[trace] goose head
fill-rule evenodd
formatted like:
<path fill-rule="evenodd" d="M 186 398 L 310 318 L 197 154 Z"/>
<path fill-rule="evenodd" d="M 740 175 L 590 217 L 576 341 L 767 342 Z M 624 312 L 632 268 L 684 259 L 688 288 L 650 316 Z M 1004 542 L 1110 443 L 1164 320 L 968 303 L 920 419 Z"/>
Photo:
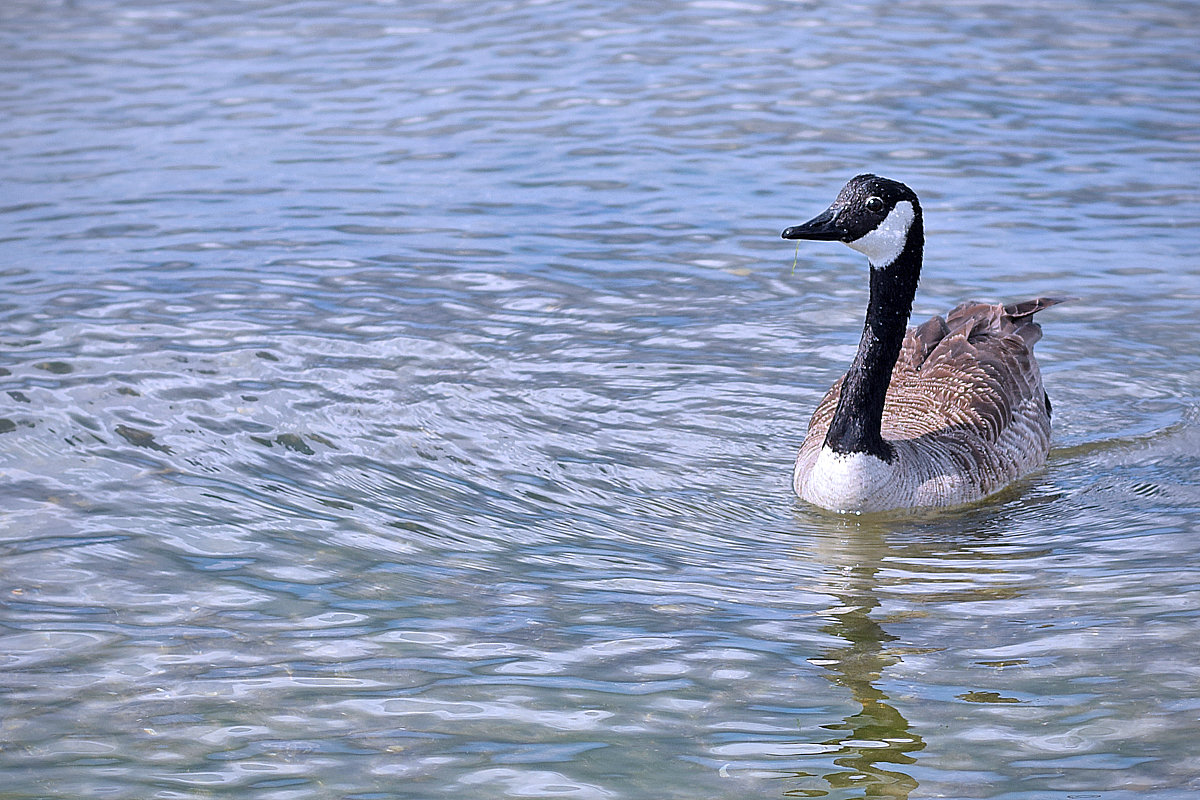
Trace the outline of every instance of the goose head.
<path fill-rule="evenodd" d="M 923 229 L 920 206 L 916 194 L 903 183 L 870 174 L 862 174 L 851 179 L 842 189 L 831 206 L 808 222 L 788 228 L 781 233 L 784 239 L 828 241 L 839 241 L 866 255 L 872 267 L 883 268 L 895 262 L 910 244 L 923 245 Z"/>

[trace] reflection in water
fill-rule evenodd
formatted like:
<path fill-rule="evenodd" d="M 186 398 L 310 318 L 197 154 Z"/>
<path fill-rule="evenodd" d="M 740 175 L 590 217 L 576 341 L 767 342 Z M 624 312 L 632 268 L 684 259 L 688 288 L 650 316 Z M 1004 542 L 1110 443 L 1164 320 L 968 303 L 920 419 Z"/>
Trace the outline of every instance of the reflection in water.
<path fill-rule="evenodd" d="M 822 742 L 828 749 L 823 758 L 834 752 L 833 763 L 842 769 L 820 775 L 829 788 L 795 788 L 785 794 L 794 797 L 858 796 L 907 799 L 919 783 L 909 774 L 889 767 L 915 763 L 910 753 L 922 750 L 926 745 L 899 710 L 887 702 L 890 698 L 874 685 L 886 668 L 901 661 L 896 652 L 885 649 L 885 644 L 896 639 L 869 615 L 880 603 L 875 591 L 876 577 L 886 548 L 882 529 L 864 526 L 846 530 L 847 536 L 826 540 L 831 546 L 824 555 L 828 565 L 825 591 L 839 598 L 841 605 L 828 610 L 833 620 L 820 630 L 844 640 L 846 645 L 832 648 L 809 662 L 827 668 L 829 681 L 848 690 L 861 710 L 823 728 L 838 733 Z"/>

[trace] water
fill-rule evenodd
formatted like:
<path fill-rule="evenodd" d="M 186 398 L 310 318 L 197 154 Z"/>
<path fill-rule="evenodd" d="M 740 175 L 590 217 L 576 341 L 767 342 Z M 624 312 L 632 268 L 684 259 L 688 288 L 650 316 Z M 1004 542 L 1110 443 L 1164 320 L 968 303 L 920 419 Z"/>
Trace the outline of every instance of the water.
<path fill-rule="evenodd" d="M 0 768 L 4 798 L 655 798 L 1192 798 L 1200 787 L 1200 345 L 1198 20 L 1193 2 L 991 4 L 723 2 L 151 2 L 10 0 L 0 10 L 0 521 Z M 1055 407 L 1055 449 L 1046 468 L 984 505 L 936 514 L 876 519 L 839 518 L 802 505 L 789 492 L 790 465 L 812 406 L 851 358 L 865 301 L 864 265 L 849 249 L 812 244 L 796 253 L 778 232 L 823 208 L 847 177 L 867 169 L 909 182 L 923 196 L 930 244 L 916 315 L 941 312 L 962 299 L 1067 294 L 1078 300 L 1045 313 L 1039 355 Z"/>

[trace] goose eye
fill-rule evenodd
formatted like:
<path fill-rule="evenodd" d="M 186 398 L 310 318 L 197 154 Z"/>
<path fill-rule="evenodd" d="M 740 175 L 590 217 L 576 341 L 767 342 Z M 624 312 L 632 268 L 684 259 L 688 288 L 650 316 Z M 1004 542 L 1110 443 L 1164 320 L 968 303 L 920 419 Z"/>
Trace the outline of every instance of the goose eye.
<path fill-rule="evenodd" d="M 884 202 L 879 196 L 872 196 L 867 199 L 865 205 L 866 209 L 874 213 L 882 212 L 885 206 Z"/>

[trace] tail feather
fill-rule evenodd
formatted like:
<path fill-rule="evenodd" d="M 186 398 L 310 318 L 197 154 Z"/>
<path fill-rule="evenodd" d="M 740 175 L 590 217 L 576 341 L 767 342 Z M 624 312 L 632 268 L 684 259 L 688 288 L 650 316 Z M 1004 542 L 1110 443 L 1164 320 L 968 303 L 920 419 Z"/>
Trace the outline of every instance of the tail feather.
<path fill-rule="evenodd" d="M 1005 305 L 1004 309 L 1006 316 L 1016 319 L 1031 316 L 1036 313 L 1047 308 L 1061 303 L 1068 302 L 1075 298 L 1065 297 L 1060 298 L 1050 297 L 1041 297 L 1034 299 Z"/>

